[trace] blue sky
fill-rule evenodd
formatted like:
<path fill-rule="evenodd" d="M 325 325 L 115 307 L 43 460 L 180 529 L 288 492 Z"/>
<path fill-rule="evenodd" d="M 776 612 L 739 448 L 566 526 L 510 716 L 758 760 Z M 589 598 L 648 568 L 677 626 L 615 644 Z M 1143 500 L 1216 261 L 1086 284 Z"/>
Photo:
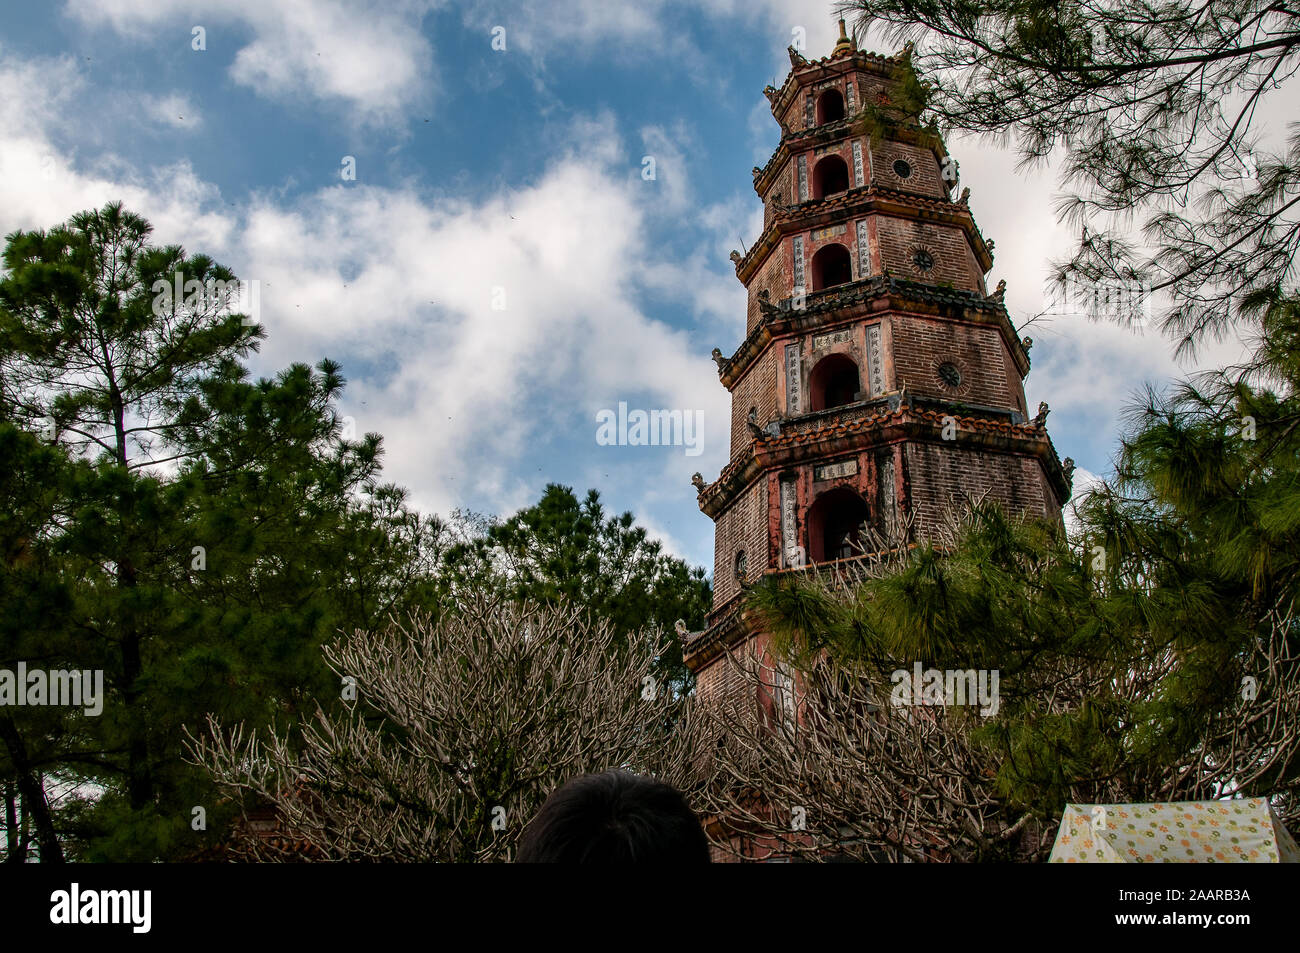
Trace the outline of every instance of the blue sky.
<path fill-rule="evenodd" d="M 503 514 L 533 502 L 548 481 L 599 490 L 611 510 L 629 509 L 674 552 L 712 571 L 712 523 L 696 509 L 692 472 L 713 480 L 728 455 L 729 402 L 709 355 L 715 345 L 730 355 L 744 335 L 744 295 L 727 255 L 756 237 L 762 217 L 749 169 L 766 161 L 779 135 L 760 90 L 785 78 L 787 46 L 802 29 L 809 57 L 828 54 L 837 31 L 828 4 L 791 0 L 504 3 L 115 0 L 6 4 L 0 54 L 0 229 L 48 227 L 114 198 L 153 221 L 157 241 L 209 254 L 261 286 L 261 318 L 269 336 L 251 369 L 267 375 L 291 362 L 335 358 L 350 382 L 341 405 L 360 431 L 384 434 L 387 478 L 406 486 L 420 509 L 445 513 L 456 507 Z M 1035 327 L 1028 404 L 1051 403 L 1049 428 L 1059 453 L 1079 462 L 1076 486 L 1109 469 L 1122 405 L 1138 386 L 1179 373 L 1165 340 L 1070 317 Z M 1075 235 L 1053 219 L 1053 171 L 1019 172 L 1011 151 L 974 140 L 950 140 L 980 228 L 998 244 L 989 286 L 1006 279 L 1008 308 L 1017 324 L 1043 309 L 1048 262 L 1069 252 Z M 679 447 L 600 446 L 596 415 L 622 401 L 635 408 L 702 411 L 705 437 L 698 457 Z M 1230 342 L 1200 357 L 1208 365 L 1236 352 Z M 355 159 L 355 181 L 340 177 L 346 156 Z M 654 158 L 654 179 L 642 177 L 646 155 Z"/>

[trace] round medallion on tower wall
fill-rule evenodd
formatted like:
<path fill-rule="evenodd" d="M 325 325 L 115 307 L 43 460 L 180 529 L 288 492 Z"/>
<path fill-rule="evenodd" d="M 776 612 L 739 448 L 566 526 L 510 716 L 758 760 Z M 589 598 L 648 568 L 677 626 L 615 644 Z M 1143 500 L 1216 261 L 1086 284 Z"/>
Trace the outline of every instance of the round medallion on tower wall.
<path fill-rule="evenodd" d="M 948 396 L 957 397 L 965 396 L 970 391 L 970 383 L 964 367 L 961 363 L 951 358 L 932 360 L 931 367 L 935 381 L 943 392 Z"/>
<path fill-rule="evenodd" d="M 910 259 L 910 264 L 917 274 L 921 276 L 927 276 L 934 270 L 935 260 L 933 253 L 928 249 L 920 246 L 913 248 Z"/>
<path fill-rule="evenodd" d="M 902 181 L 906 181 L 912 178 L 914 171 L 911 165 L 906 159 L 898 158 L 891 164 L 891 170 L 895 176 Z"/>

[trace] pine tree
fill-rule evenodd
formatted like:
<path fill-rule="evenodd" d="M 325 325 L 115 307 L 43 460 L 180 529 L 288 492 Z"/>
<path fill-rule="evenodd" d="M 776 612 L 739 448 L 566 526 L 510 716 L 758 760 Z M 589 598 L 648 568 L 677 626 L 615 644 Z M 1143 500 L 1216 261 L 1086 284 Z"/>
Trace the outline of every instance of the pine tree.
<path fill-rule="evenodd" d="M 336 364 L 293 365 L 272 379 L 251 381 L 240 362 L 264 333 L 231 309 L 232 273 L 206 258 L 148 244 L 149 224 L 113 204 L 50 231 L 10 235 L 0 292 L 0 362 L 5 400 L 17 422 L 30 432 L 45 429 L 76 464 L 62 483 L 40 584 L 66 593 L 70 606 L 57 631 L 74 667 L 104 670 L 109 696 L 102 715 L 81 724 L 93 737 L 93 758 L 56 751 L 53 764 L 74 786 L 57 819 L 69 850 L 78 858 L 145 860 L 188 853 L 219 833 L 225 809 L 205 775 L 181 760 L 182 729 L 215 714 L 236 723 L 283 726 L 338 694 L 318 649 L 341 629 L 370 626 L 423 596 L 438 527 L 406 508 L 402 490 L 379 482 L 382 445 L 378 435 L 346 435 L 335 405 L 344 382 Z M 195 807 L 206 809 L 208 832 L 192 829 Z"/>

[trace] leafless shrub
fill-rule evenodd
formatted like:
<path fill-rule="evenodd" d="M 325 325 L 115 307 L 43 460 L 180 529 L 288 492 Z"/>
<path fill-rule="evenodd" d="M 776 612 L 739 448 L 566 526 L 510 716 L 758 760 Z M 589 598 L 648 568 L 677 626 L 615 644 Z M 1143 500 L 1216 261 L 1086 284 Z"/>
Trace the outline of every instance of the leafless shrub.
<path fill-rule="evenodd" d="M 207 767 L 220 786 L 241 798 L 247 817 L 270 804 L 277 819 L 274 828 L 290 837 L 258 837 L 253 822 L 242 825 L 237 850 L 263 861 L 308 856 L 336 860 L 445 861 L 509 860 L 523 827 L 553 789 L 575 775 L 619 767 L 685 786 L 692 732 L 685 702 L 656 683 L 651 664 L 663 645 L 658 633 L 640 632 L 621 642 L 605 622 L 594 621 L 577 608 L 521 605 L 482 594 L 436 619 L 422 615 L 373 633 L 354 631 L 326 649 L 326 661 L 341 680 L 355 679 L 356 702 L 318 708 L 315 718 L 296 736 L 253 737 L 212 722 L 205 736 L 190 739 L 191 760 Z"/>
<path fill-rule="evenodd" d="M 1008 816 L 995 792 L 987 752 L 970 737 L 980 717 L 972 710 L 890 705 L 891 684 L 859 666 L 843 666 L 826 659 L 798 669 L 799 699 L 794 717 L 780 706 L 754 705 L 745 713 L 737 705 L 710 707 L 716 728 L 711 768 L 716 774 L 704 789 L 706 812 L 722 820 L 717 840 L 755 855 L 811 860 L 893 861 L 974 860 L 1012 857 L 1038 851 L 1033 820 L 1025 813 Z M 770 697 L 774 688 L 773 668 L 752 654 L 727 661 L 743 673 L 746 700 Z"/>

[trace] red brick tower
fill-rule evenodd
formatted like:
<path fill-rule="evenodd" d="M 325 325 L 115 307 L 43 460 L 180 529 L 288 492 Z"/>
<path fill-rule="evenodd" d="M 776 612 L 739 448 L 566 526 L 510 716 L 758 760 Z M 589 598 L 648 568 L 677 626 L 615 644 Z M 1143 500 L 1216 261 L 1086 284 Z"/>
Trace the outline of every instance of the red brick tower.
<path fill-rule="evenodd" d="M 987 494 L 1012 512 L 1057 518 L 1069 492 L 1069 460 L 1063 470 L 1044 428 L 1046 405 L 1029 418 L 1022 382 L 1029 369 L 1028 340 L 1019 340 L 1002 301 L 1003 285 L 989 295 L 983 278 L 992 266 L 992 242 L 981 237 L 963 195 L 953 198 L 955 168 L 941 140 L 914 121 L 899 123 L 873 141 L 862 111 L 864 104 L 885 104 L 907 68 L 904 58 L 862 53 L 843 31 L 831 56 L 810 62 L 791 49 L 792 70 L 780 90 L 765 90 L 784 135 L 766 167 L 754 170 L 754 186 L 765 207 L 763 233 L 746 255 L 732 255 L 748 294 L 747 336 L 729 359 L 715 350 L 721 382 L 732 394 L 731 459 L 714 483 L 696 480 L 700 508 L 716 522 L 714 604 L 706 629 L 689 637 L 684 652 L 703 696 L 726 696 L 741 683 L 721 651 L 766 647 L 765 637 L 739 617 L 741 584 L 768 573 L 849 556 L 864 522 L 886 532 L 905 513 L 921 537 L 955 496 Z"/>

